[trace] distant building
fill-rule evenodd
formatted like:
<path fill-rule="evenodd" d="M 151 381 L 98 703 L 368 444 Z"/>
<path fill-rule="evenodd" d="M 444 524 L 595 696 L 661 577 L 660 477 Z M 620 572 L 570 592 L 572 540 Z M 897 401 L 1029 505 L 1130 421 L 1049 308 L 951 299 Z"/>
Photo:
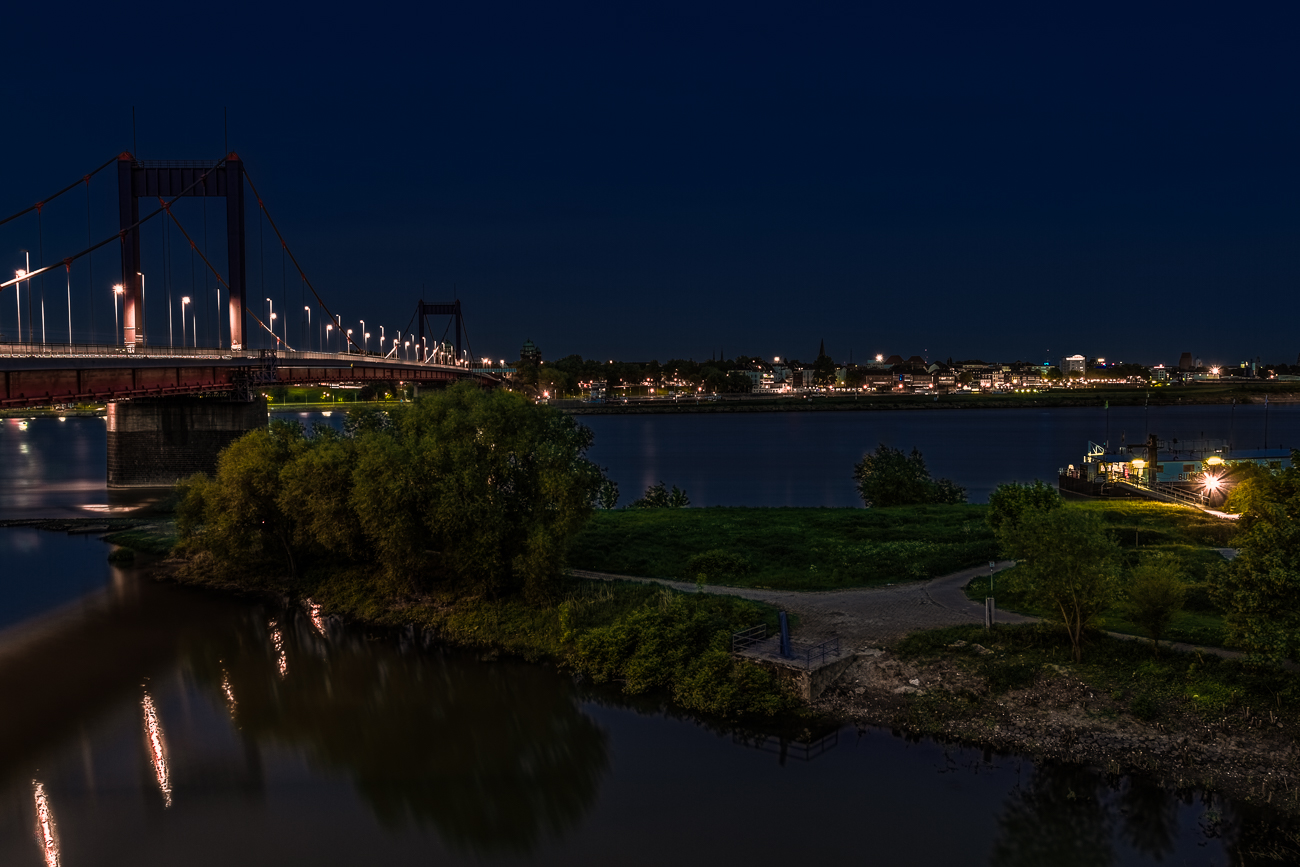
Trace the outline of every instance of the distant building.
<path fill-rule="evenodd" d="M 1078 373 L 1081 377 L 1086 375 L 1087 362 L 1085 356 L 1077 355 L 1066 357 L 1061 359 L 1060 368 L 1062 375 L 1067 377 L 1074 373 Z"/>
<path fill-rule="evenodd" d="M 1180 357 L 1178 364 L 1178 370 L 1183 371 L 1191 371 L 1196 365 L 1190 352 L 1183 352 Z"/>
<path fill-rule="evenodd" d="M 525 340 L 520 352 L 520 358 L 521 364 L 537 366 L 541 363 L 542 357 L 540 350 L 531 340 Z"/>
<path fill-rule="evenodd" d="M 607 381 L 593 381 L 590 388 L 589 397 L 590 401 L 596 403 L 602 403 L 606 400 L 607 390 Z"/>

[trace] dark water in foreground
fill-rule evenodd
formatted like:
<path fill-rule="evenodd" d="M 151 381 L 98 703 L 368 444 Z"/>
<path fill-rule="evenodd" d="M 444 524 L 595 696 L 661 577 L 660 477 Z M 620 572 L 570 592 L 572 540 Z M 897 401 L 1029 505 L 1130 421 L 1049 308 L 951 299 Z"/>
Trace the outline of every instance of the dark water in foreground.
<path fill-rule="evenodd" d="M 434 863 L 702 865 L 749 863 L 940 865 L 1226 864 L 1233 846 L 1266 841 L 1261 818 L 1219 798 L 1167 792 L 1144 782 L 899 738 L 882 731 L 829 730 L 804 743 L 713 726 L 628 702 L 542 667 L 477 659 L 313 622 L 308 615 L 139 579 L 111 566 L 103 589 L 55 612 L 0 633 L 0 865 L 45 864 L 45 846 L 65 865 L 329 865 Z M 46 534 L 75 552 L 30 580 L 59 580 L 55 572 L 104 575 L 104 547 Z M 0 558 L 14 553 L 16 532 L 0 529 Z"/>

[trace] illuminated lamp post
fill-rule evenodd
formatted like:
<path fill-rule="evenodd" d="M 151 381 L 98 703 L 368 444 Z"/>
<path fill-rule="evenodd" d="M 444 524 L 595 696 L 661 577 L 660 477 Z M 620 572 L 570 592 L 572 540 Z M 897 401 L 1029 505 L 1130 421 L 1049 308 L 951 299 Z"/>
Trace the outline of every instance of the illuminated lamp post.
<path fill-rule="evenodd" d="M 118 301 L 123 295 L 125 290 L 123 284 L 114 284 L 113 290 L 115 321 L 115 334 L 120 336 L 120 331 L 118 311 Z"/>
<path fill-rule="evenodd" d="M 186 324 L 185 320 L 187 311 L 187 306 L 191 300 L 189 296 L 183 296 L 181 300 L 182 302 L 182 314 L 181 318 L 182 330 L 182 348 L 186 347 Z"/>

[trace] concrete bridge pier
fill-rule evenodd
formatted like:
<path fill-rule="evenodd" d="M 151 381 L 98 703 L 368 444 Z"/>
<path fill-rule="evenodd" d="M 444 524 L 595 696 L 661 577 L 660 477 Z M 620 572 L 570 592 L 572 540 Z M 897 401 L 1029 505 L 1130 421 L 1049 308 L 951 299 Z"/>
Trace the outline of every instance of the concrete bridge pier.
<path fill-rule="evenodd" d="M 196 472 L 214 473 L 220 451 L 245 433 L 268 426 L 268 411 L 265 399 L 260 397 L 250 401 L 194 397 L 168 397 L 109 402 L 107 406 L 107 484 L 109 488 L 153 487 L 168 486 Z"/>

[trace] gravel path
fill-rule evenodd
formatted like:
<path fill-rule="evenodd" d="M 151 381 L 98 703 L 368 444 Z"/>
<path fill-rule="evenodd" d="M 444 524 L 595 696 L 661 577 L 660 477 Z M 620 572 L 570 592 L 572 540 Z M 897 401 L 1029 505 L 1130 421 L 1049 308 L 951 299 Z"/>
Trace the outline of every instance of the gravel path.
<path fill-rule="evenodd" d="M 768 603 L 799 615 L 798 639 L 804 643 L 817 643 L 836 636 L 851 651 L 888 646 L 914 630 L 944 626 L 983 622 L 983 605 L 967 599 L 962 589 L 973 577 L 988 574 L 988 566 L 980 566 L 930 580 L 875 587 L 828 591 L 783 591 L 708 585 L 703 588 L 705 592 L 722 595 L 732 595 Z M 659 584 L 687 592 L 698 589 L 694 583 L 572 570 L 574 577 L 604 580 L 624 580 Z M 1033 622 L 1033 618 L 999 611 L 997 623 Z M 996 572 L 1014 565 L 1014 561 L 999 561 L 994 568 Z"/>

